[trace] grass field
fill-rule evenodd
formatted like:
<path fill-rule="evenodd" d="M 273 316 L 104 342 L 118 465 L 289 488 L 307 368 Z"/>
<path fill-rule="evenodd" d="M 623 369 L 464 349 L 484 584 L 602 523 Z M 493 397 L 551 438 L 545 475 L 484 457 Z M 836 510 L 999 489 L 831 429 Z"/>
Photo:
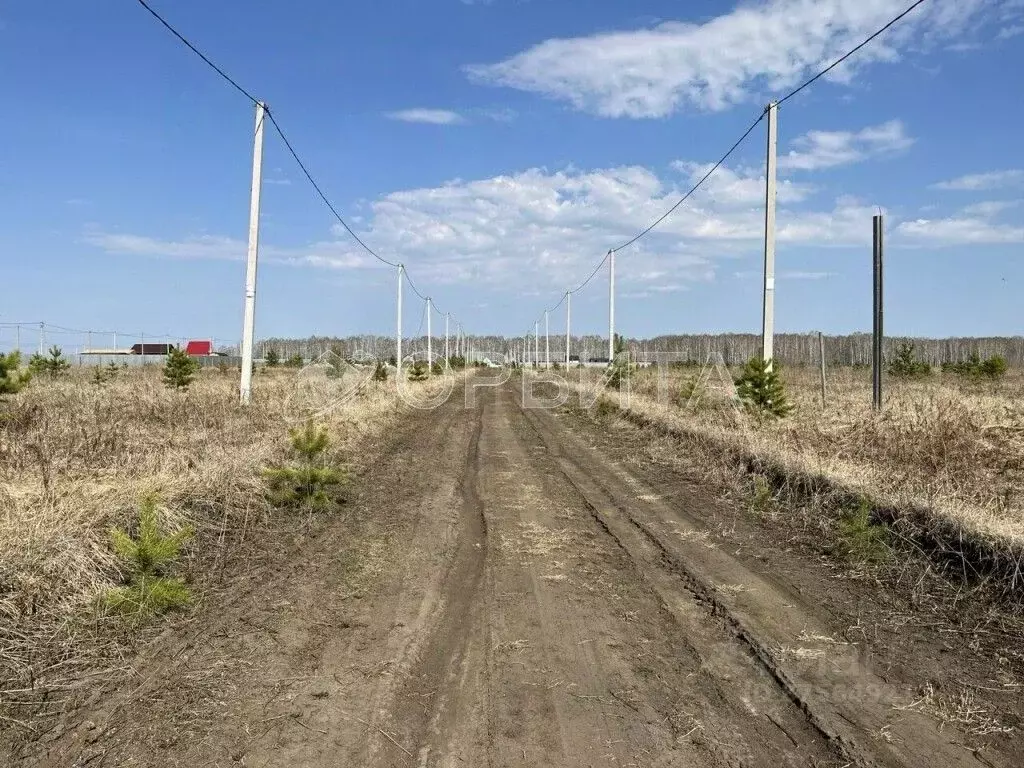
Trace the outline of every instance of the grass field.
<path fill-rule="evenodd" d="M 1024 547 L 1024 372 L 1012 371 L 999 382 L 973 381 L 938 372 L 922 380 L 887 379 L 883 412 L 872 411 L 870 370 L 843 367 L 828 372 L 826 405 L 823 409 L 817 368 L 784 369 L 782 373 L 794 412 L 784 419 L 755 419 L 730 400 L 729 377 L 714 370 L 649 368 L 635 372 L 628 393 L 607 392 L 631 417 L 666 428 L 684 439 L 684 460 L 715 473 L 722 482 L 734 482 L 747 472 L 776 471 L 783 480 L 814 484 L 815 480 L 862 497 L 945 541 L 959 537 L 1015 563 Z M 596 392 L 598 373 L 588 371 L 575 387 Z"/>
<path fill-rule="evenodd" d="M 133 529 L 140 498 L 150 492 L 160 495 L 160 524 L 171 532 L 189 524 L 197 533 L 186 546 L 180 566 L 200 600 L 205 587 L 213 585 L 229 559 L 256 559 L 276 546 L 279 535 L 297 532 L 309 523 L 305 516 L 283 513 L 269 504 L 262 469 L 286 460 L 289 427 L 311 414 L 329 429 L 331 463 L 355 465 L 370 459 L 369 447 L 404 409 L 393 379 L 383 384 L 365 383 L 355 396 L 337 402 L 337 390 L 323 377 L 304 377 L 287 370 L 257 375 L 251 407 L 239 407 L 237 372 L 205 371 L 186 393 L 163 387 L 160 367 L 123 371 L 111 382 L 98 386 L 83 369 L 57 380 L 38 379 L 20 393 L 0 403 L 0 699 L 34 698 L 59 690 L 81 670 L 116 661 L 124 637 L 116 620 L 102 611 L 99 597 L 122 580 L 122 569 L 111 545 L 111 528 Z M 424 394 L 443 386 L 436 380 L 415 386 Z"/>

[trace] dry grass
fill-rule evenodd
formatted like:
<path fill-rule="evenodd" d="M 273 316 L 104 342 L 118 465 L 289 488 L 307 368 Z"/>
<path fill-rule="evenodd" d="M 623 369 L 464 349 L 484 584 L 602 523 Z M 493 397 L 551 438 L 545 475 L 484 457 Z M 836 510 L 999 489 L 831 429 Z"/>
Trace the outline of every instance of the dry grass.
<path fill-rule="evenodd" d="M 816 369 L 784 369 L 783 375 L 795 412 L 783 420 L 758 420 L 734 405 L 718 373 L 707 371 L 697 396 L 688 399 L 679 395 L 686 381 L 697 377 L 701 370 L 641 370 L 634 376 L 629 394 L 603 393 L 636 420 L 665 428 L 685 441 L 685 460 L 704 471 L 716 472 L 722 481 L 735 481 L 738 465 L 748 472 L 774 473 L 810 486 L 825 485 L 869 500 L 876 509 L 882 508 L 933 531 L 944 541 L 957 540 L 956 546 L 976 544 L 997 553 L 1018 580 L 1016 565 L 1024 549 L 1024 374 L 1015 370 L 999 383 L 970 383 L 949 375 L 936 374 L 924 381 L 887 381 L 885 410 L 879 415 L 871 410 L 870 371 L 848 368 L 833 370 L 828 377 L 828 403 L 822 408 Z M 594 394 L 596 372 L 586 371 L 584 380 L 571 384 L 576 389 Z"/>
<path fill-rule="evenodd" d="M 55 701 L 54 693 L 88 685 L 98 665 L 116 665 L 133 640 L 98 609 L 97 596 L 121 581 L 110 539 L 112 526 L 131 527 L 141 495 L 154 490 L 161 498 L 161 523 L 170 530 L 189 523 L 199 532 L 185 553 L 184 571 L 200 593 L 219 578 L 226 563 L 239 556 L 250 561 L 278 545 L 274 533 L 299 529 L 309 521 L 277 514 L 267 502 L 260 469 L 285 459 L 288 426 L 312 411 L 329 430 L 335 461 L 358 465 L 373 455 L 368 449 L 405 408 L 393 383 L 367 385 L 335 408 L 330 385 L 315 379 L 305 380 L 297 398 L 297 374 L 287 371 L 258 374 L 251 407 L 237 405 L 237 376 L 206 370 L 187 393 L 174 393 L 162 387 L 159 367 L 124 372 L 106 386 L 97 386 L 81 371 L 62 381 L 40 381 L 0 404 L 0 730 L 38 718 L 40 700 Z M 437 380 L 419 386 L 425 392 L 441 386 Z"/>

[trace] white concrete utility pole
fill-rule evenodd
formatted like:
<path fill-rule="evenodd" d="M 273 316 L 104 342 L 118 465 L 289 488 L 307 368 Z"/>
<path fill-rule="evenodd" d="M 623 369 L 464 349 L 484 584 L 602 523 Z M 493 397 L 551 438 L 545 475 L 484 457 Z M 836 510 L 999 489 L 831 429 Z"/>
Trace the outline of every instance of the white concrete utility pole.
<path fill-rule="evenodd" d="M 397 297 L 396 345 L 396 377 L 401 375 L 402 361 L 402 300 L 403 276 L 404 266 L 399 263 L 398 268 Z"/>
<path fill-rule="evenodd" d="M 450 313 L 445 313 L 445 369 L 448 369 L 450 366 L 449 362 L 450 358 L 449 341 L 449 331 Z"/>
<path fill-rule="evenodd" d="M 615 307 L 615 250 L 609 251 L 609 362 L 614 362 L 615 330 L 615 319 L 614 315 Z"/>
<path fill-rule="evenodd" d="M 762 340 L 762 359 L 769 362 L 769 371 L 773 355 L 775 268 L 776 184 L 777 158 L 777 102 L 772 102 L 765 108 L 768 116 L 767 129 L 765 229 L 764 246 L 763 315 Z"/>
<path fill-rule="evenodd" d="M 539 368 L 539 321 L 535 321 L 534 358 L 534 367 Z"/>
<path fill-rule="evenodd" d="M 550 369 L 551 366 L 550 349 L 549 320 L 549 313 L 546 309 L 544 314 L 545 322 L 545 326 L 546 342 L 545 346 L 546 354 L 546 368 Z"/>
<path fill-rule="evenodd" d="M 566 295 L 567 306 L 566 313 L 566 332 L 565 355 L 565 362 L 567 369 L 570 363 L 571 313 L 571 292 L 567 292 Z"/>
<path fill-rule="evenodd" d="M 429 296 L 426 300 L 427 326 L 427 338 L 428 360 L 428 375 L 432 375 L 432 367 L 433 363 L 432 356 L 432 301 Z"/>
<path fill-rule="evenodd" d="M 248 405 L 251 398 L 253 359 L 253 344 L 255 313 L 260 207 L 260 199 L 262 176 L 263 144 L 266 104 L 259 101 L 256 105 L 249 229 L 245 287 L 240 394 L 241 404 Z"/>

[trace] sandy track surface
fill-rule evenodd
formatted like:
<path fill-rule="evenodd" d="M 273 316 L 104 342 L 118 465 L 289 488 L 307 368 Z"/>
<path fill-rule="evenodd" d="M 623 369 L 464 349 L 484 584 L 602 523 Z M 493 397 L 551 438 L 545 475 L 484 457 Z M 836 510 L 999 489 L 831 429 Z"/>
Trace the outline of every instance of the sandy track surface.
<path fill-rule="evenodd" d="M 834 618 L 776 574 L 760 570 L 717 546 L 704 531 L 699 507 L 680 507 L 550 411 L 521 409 L 514 386 L 476 389 L 469 405 L 460 398 L 410 418 L 394 437 L 388 457 L 364 476 L 346 514 L 297 557 L 222 605 L 207 606 L 187 637 L 170 637 L 128 688 L 103 692 L 28 764 L 52 766 L 501 766 L 645 767 L 706 766 L 1013 766 L 996 749 L 973 749 L 956 729 L 902 706 L 915 692 L 874 668 L 865 648 L 840 642 Z"/>

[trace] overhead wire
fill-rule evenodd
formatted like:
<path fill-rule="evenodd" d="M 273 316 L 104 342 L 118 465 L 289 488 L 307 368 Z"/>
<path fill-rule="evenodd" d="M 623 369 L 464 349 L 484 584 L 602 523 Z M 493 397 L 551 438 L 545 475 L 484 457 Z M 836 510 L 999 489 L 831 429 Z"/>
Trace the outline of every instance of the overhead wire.
<path fill-rule="evenodd" d="M 264 110 L 285 146 L 320 199 L 343 228 L 361 248 L 374 258 L 384 264 L 393 267 L 398 267 L 399 263 L 383 257 L 373 249 L 353 230 L 331 202 L 313 176 L 284 132 L 270 107 L 264 104 Z M 244 88 L 183 35 L 144 0 L 136 1 L 176 38 L 197 56 L 223 79 L 256 106 L 261 103 L 252 93 Z M 413 289 L 420 297 L 424 298 L 415 287 L 410 280 Z M 403 268 L 407 278 L 409 272 Z"/>
<path fill-rule="evenodd" d="M 174 36 L 191 50 L 221 77 L 255 105 L 260 102 L 248 91 L 240 85 L 223 70 L 205 55 L 194 45 L 180 33 L 144 0 L 136 0 L 139 4 L 155 18 Z"/>
<path fill-rule="evenodd" d="M 770 108 L 769 104 L 739 138 L 726 152 L 674 205 L 642 231 L 624 243 L 610 250 L 587 278 L 579 285 L 567 293 L 573 294 L 585 287 L 597 274 L 613 252 L 618 252 L 634 244 L 647 235 L 668 218 L 706 182 L 726 161 L 749 136 Z M 925 2 L 927 0 L 917 0 L 907 8 L 850 50 L 785 95 L 774 102 L 776 107 L 784 103 L 827 74 L 891 28 Z"/>
<path fill-rule="evenodd" d="M 283 131 L 269 107 L 265 107 L 267 115 L 278 134 L 303 173 L 320 198 L 337 220 L 348 233 L 366 252 L 379 261 L 391 267 L 399 267 L 398 262 L 394 262 L 381 256 L 368 246 L 352 229 L 329 200 L 315 180 Z"/>
<path fill-rule="evenodd" d="M 927 0 L 917 0 L 915 2 L 859 44 L 822 70 L 775 102 L 777 106 L 780 105 L 799 93 L 819 79 L 881 35 L 925 2 Z"/>

